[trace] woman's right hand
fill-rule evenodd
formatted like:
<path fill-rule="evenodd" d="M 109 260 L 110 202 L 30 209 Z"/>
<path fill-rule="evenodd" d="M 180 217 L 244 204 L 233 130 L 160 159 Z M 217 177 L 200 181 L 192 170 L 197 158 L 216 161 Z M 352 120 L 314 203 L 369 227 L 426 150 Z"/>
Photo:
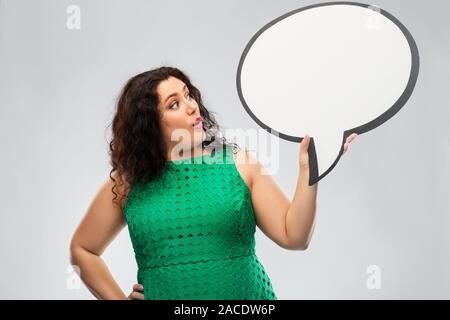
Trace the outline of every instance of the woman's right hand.
<path fill-rule="evenodd" d="M 144 300 L 144 295 L 143 293 L 144 289 L 142 285 L 140 284 L 137 284 L 133 285 L 133 290 L 130 294 L 127 299 L 130 300 Z"/>

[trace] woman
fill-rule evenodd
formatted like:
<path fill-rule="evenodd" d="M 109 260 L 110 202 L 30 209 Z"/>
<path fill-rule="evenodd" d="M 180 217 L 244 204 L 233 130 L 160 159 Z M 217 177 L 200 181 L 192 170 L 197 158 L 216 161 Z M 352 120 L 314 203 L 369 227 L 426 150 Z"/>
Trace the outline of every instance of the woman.
<path fill-rule="evenodd" d="M 317 185 L 309 186 L 308 146 L 310 137 L 306 136 L 300 145 L 299 177 L 293 201 L 290 202 L 256 159 L 248 151 L 237 150 L 223 138 L 219 138 L 219 128 L 212 114 L 204 107 L 200 92 L 183 72 L 173 67 L 161 67 L 138 75 L 129 80 L 122 91 L 112 125 L 113 138 L 110 144 L 111 169 L 110 176 L 100 189 L 74 234 L 70 246 L 72 264 L 79 267 L 81 279 L 92 293 L 99 299 L 277 299 L 270 280 L 255 253 L 255 229 L 256 225 L 271 239 L 283 248 L 291 250 L 306 250 L 313 231 Z M 128 227 L 138 267 L 138 282 L 128 296 L 123 293 L 100 256 L 126 224 Z M 344 146 L 345 152 L 350 142 L 356 135 L 352 134 Z"/>

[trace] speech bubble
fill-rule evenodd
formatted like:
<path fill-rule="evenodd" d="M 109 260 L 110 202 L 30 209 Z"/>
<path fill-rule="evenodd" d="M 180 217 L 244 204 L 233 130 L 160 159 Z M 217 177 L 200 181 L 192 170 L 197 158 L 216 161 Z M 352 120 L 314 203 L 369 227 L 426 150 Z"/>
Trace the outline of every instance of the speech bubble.
<path fill-rule="evenodd" d="M 413 91 L 419 73 L 419 53 L 412 35 L 400 21 L 384 10 L 367 4 L 348 2 L 334 2 L 311 5 L 291 11 L 266 24 L 253 36 L 245 48 L 239 63 L 236 80 L 239 97 L 245 109 L 257 124 L 269 132 L 288 141 L 301 142 L 307 132 L 311 138 L 308 151 L 310 168 L 309 184 L 312 185 L 327 175 L 336 165 L 343 153 L 345 140 L 352 133 L 362 134 L 377 127 L 395 115 L 406 103 Z"/>

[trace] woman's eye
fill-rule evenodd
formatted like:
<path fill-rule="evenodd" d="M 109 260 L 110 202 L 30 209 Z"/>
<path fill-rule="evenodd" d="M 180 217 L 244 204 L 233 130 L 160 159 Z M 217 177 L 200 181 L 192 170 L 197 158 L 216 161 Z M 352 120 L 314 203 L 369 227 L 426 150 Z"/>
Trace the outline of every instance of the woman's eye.
<path fill-rule="evenodd" d="M 193 98 L 193 97 L 190 92 L 189 94 L 188 92 L 187 96 L 189 100 Z M 174 105 L 178 105 L 178 102 L 177 102 L 173 103 L 173 104 L 169 106 L 169 110 L 170 108 L 171 110 Z"/>

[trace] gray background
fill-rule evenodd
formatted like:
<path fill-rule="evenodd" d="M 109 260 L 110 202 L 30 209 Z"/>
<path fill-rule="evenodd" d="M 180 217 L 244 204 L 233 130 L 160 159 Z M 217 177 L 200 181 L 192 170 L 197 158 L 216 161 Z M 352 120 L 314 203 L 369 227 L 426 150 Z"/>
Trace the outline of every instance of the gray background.
<path fill-rule="evenodd" d="M 235 77 L 240 55 L 252 35 L 269 21 L 289 11 L 316 2 L 310 1 L 198 1 L 31 1 L 3 0 L 0 4 L 0 132 L 2 139 L 0 192 L 2 201 L 0 231 L 0 299 L 95 299 L 84 286 L 70 286 L 73 276 L 70 271 L 69 244 L 74 230 L 110 169 L 107 153 L 108 126 L 113 114 L 114 102 L 126 80 L 137 73 L 166 64 L 176 66 L 185 71 L 202 92 L 207 107 L 218 113 L 217 119 L 223 128 L 258 128 L 244 110 L 237 96 Z M 374 130 L 359 136 L 331 173 L 319 183 L 316 227 L 310 247 L 305 251 L 290 251 L 280 248 L 257 229 L 257 253 L 267 272 L 280 299 L 450 299 L 449 219 L 450 207 L 448 197 L 450 172 L 449 91 L 450 52 L 448 14 L 450 7 L 445 1 L 372 1 L 395 16 L 412 32 L 420 51 L 421 67 L 415 91 L 407 104 L 396 116 Z M 128 231 L 124 229 L 102 256 L 122 289 L 128 294 L 136 280 L 136 266 Z M 291 200 L 298 173 L 298 144 L 280 140 L 280 169 L 273 177 Z M 68 30 L 66 9 L 71 3 L 81 7 L 81 30 Z M 381 269 L 381 289 L 368 290 L 366 268 L 375 264 Z"/>

